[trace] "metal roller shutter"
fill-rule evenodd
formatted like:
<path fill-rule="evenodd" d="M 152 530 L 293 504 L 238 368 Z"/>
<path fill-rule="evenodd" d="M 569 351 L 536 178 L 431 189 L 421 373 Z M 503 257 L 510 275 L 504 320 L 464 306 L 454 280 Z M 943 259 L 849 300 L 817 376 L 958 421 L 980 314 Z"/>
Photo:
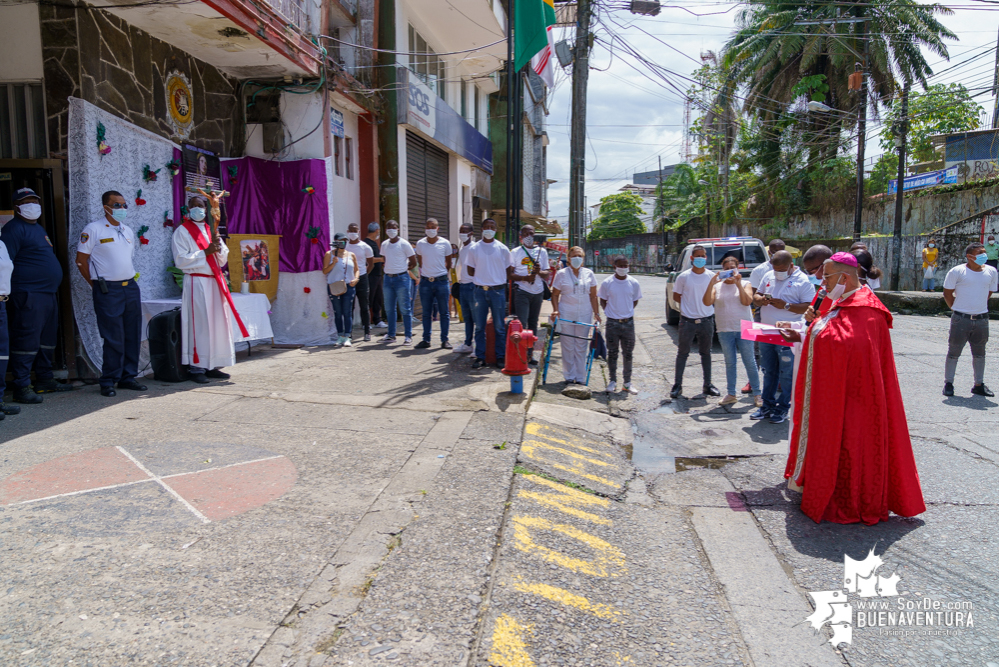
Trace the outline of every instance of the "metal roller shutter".
<path fill-rule="evenodd" d="M 426 218 L 437 218 L 443 235 L 447 235 L 449 227 L 449 189 L 448 154 L 412 132 L 407 132 L 407 178 L 408 238 L 413 245 L 424 236 Z"/>

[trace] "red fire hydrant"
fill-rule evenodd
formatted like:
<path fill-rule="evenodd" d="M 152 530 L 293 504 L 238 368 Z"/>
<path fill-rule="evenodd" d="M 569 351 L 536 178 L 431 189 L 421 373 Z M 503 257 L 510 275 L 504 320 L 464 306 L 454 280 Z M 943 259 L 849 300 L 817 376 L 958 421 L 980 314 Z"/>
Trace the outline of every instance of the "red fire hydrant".
<path fill-rule="evenodd" d="M 509 322 L 507 326 L 506 358 L 504 367 L 501 372 L 511 377 L 511 393 L 523 393 L 523 376 L 531 373 L 528 365 L 529 352 L 538 340 L 533 331 L 523 329 L 520 319 L 515 316 Z"/>

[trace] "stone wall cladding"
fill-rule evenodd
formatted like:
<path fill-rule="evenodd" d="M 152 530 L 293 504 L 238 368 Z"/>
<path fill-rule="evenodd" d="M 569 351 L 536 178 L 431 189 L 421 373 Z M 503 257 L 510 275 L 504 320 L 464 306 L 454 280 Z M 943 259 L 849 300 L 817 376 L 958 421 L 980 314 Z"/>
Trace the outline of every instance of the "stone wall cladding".
<path fill-rule="evenodd" d="M 68 96 L 79 97 L 164 138 L 180 142 L 169 122 L 164 84 L 167 73 L 177 70 L 188 77 L 194 98 L 194 123 L 186 140 L 225 156 L 242 156 L 245 139 L 239 103 L 239 82 L 210 65 L 154 37 L 107 12 L 82 7 L 78 9 L 40 5 L 50 151 L 57 157 L 67 157 Z"/>

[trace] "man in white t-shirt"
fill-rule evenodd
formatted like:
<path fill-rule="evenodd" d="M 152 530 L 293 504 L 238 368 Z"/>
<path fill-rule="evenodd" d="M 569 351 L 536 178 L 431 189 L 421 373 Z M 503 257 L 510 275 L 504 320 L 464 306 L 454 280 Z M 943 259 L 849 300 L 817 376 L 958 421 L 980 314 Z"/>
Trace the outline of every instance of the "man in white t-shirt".
<path fill-rule="evenodd" d="M 359 223 L 350 223 L 347 229 L 348 242 L 345 250 L 353 253 L 356 259 L 359 272 L 359 279 L 355 289 L 355 296 L 358 300 L 362 324 L 364 329 L 364 341 L 370 341 L 371 323 L 369 305 L 369 275 L 374 263 L 374 253 L 371 247 L 361 237 Z"/>
<path fill-rule="evenodd" d="M 384 279 L 383 286 L 386 312 L 388 317 L 388 332 L 379 342 L 394 342 L 396 337 L 397 317 L 397 306 L 402 315 L 405 336 L 404 345 L 412 345 L 412 302 L 411 298 L 412 282 L 409 271 L 418 264 L 412 244 L 399 236 L 399 223 L 390 219 L 386 224 L 386 234 L 388 238 L 381 244 L 381 253 L 384 260 Z"/>
<path fill-rule="evenodd" d="M 422 308 L 423 340 L 415 346 L 419 349 L 431 348 L 432 318 L 433 307 L 436 302 L 439 315 L 441 342 L 441 349 L 453 349 L 448 339 L 449 329 L 449 314 L 448 299 L 450 294 L 448 273 L 452 263 L 452 248 L 449 240 L 439 236 L 439 223 L 435 218 L 428 218 L 425 225 L 425 236 L 417 242 L 415 251 L 420 270 L 419 292 Z"/>
<path fill-rule="evenodd" d="M 945 384 L 943 392 L 944 396 L 954 396 L 953 383 L 959 358 L 966 343 L 971 345 L 974 380 L 972 394 L 990 397 L 995 395 L 984 383 L 985 355 L 989 332 L 988 301 L 991 295 L 999 289 L 999 275 L 993 267 L 987 265 L 988 257 L 984 246 L 980 242 L 968 245 L 965 252 L 968 263 L 951 268 L 944 281 L 944 299 L 953 312 L 950 326 L 948 352 L 945 367 Z"/>
<path fill-rule="evenodd" d="M 751 272 L 749 280 L 752 294 L 756 293 L 764 276 L 773 269 L 772 262 L 768 260 L 756 266 Z M 780 239 L 772 239 L 768 245 L 770 259 L 778 252 L 785 250 L 786 246 L 784 242 Z"/>
<path fill-rule="evenodd" d="M 598 287 L 597 295 L 605 314 L 605 333 L 608 355 L 607 359 L 609 375 L 608 393 L 616 392 L 617 362 L 619 347 L 623 352 L 623 389 L 630 394 L 638 393 L 631 383 L 633 355 L 635 340 L 634 317 L 635 307 L 642 296 L 639 282 L 628 275 L 630 266 L 626 257 L 618 255 L 612 258 L 616 274 L 603 280 Z"/>
<path fill-rule="evenodd" d="M 681 396 L 683 375 L 689 354 L 695 337 L 697 338 L 703 374 L 703 394 L 710 396 L 720 396 L 720 392 L 711 382 L 711 349 L 714 333 L 714 306 L 708 306 L 703 303 L 704 295 L 708 288 L 715 273 L 705 268 L 707 261 L 706 249 L 698 244 L 691 252 L 692 267 L 679 275 L 674 284 L 673 295 L 680 307 L 680 318 L 678 334 L 674 384 L 670 392 L 670 397 L 675 399 Z"/>
<path fill-rule="evenodd" d="M 473 352 L 474 328 L 474 282 L 467 269 L 467 259 L 472 247 L 475 242 L 472 225 L 464 222 L 459 229 L 459 239 L 460 243 L 458 252 L 459 274 L 459 304 L 465 328 L 465 335 L 463 343 L 454 348 L 454 352 L 464 354 Z"/>
<path fill-rule="evenodd" d="M 124 197 L 116 191 L 109 191 L 102 194 L 103 217 L 87 225 L 81 233 L 76 260 L 79 270 L 92 289 L 94 308 L 103 345 L 102 374 L 99 382 L 102 396 L 116 396 L 115 388 L 144 391 L 148 388 L 137 380 L 142 323 L 140 288 L 135 280 L 136 272 L 132 261 L 136 243 L 132 229 L 124 224 L 127 207 Z"/>
<path fill-rule="evenodd" d="M 501 369 L 504 365 L 506 341 L 505 319 L 507 306 L 506 297 L 506 289 L 509 276 L 512 272 L 510 251 L 503 243 L 495 239 L 497 225 L 494 219 L 489 218 L 482 222 L 482 239 L 473 245 L 467 257 L 467 269 L 475 284 L 473 309 L 475 324 L 475 360 L 472 365 L 472 369 L 479 369 L 486 365 L 486 328 L 490 313 L 492 314 L 495 337 L 496 366 Z"/>
<path fill-rule="evenodd" d="M 533 226 L 525 225 L 520 229 L 520 245 L 511 252 L 513 271 L 511 278 L 513 282 L 513 310 L 525 328 L 537 332 L 538 322 L 543 300 L 544 284 L 550 273 L 549 259 L 547 249 L 535 246 Z M 529 353 L 528 364 L 537 365 L 532 348 Z"/>

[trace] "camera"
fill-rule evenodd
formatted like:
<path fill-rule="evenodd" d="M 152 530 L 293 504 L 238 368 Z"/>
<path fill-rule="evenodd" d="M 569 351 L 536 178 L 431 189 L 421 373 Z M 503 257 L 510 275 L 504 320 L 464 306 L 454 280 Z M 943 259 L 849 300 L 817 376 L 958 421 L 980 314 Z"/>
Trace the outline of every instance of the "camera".
<path fill-rule="evenodd" d="M 347 244 L 346 240 L 335 240 L 331 242 L 331 248 L 339 250 L 345 248 Z"/>

